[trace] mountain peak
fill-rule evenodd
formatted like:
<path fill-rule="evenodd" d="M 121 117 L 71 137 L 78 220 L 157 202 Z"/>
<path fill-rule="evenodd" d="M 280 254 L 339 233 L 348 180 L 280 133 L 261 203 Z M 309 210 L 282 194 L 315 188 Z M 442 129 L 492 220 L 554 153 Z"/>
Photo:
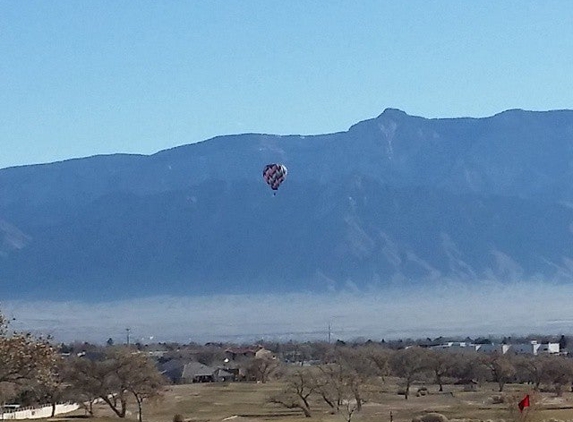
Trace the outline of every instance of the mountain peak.
<path fill-rule="evenodd" d="M 402 120 L 410 116 L 403 111 L 395 108 L 386 108 L 378 117 L 371 119 L 366 120 L 359 122 L 354 125 L 350 127 L 349 132 L 365 131 L 369 131 L 372 126 L 377 124 L 380 119 L 384 120 L 388 120 L 397 121 Z"/>
<path fill-rule="evenodd" d="M 573 202 L 573 180 L 571 138 L 573 111 L 539 112 L 508 111 L 500 118 L 427 119 L 390 108 L 377 117 L 354 125 L 349 131 L 303 139 L 293 136 L 280 143 L 274 136 L 249 134 L 217 137 L 193 147 L 185 146 L 144 157 L 109 156 L 0 171 L 0 283 L 3 299 L 116 299 L 161 294 L 190 295 L 291 292 L 345 289 L 348 281 L 360 289 L 447 280 L 512 280 L 534 278 L 573 282 L 573 272 L 567 263 L 573 259 L 572 210 L 560 204 Z M 290 168 L 287 181 L 274 196 L 260 173 L 265 164 L 281 160 Z"/>
<path fill-rule="evenodd" d="M 386 108 L 381 115 L 388 116 L 394 116 L 398 115 L 403 116 L 407 116 L 407 113 L 399 109 L 395 108 Z"/>

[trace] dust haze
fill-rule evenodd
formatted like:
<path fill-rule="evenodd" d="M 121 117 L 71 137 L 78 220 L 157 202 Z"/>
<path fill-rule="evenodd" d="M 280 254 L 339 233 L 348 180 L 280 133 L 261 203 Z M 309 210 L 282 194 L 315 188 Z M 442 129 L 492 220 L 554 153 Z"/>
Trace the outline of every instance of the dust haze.
<path fill-rule="evenodd" d="M 482 282 L 469 285 L 465 284 L 447 283 L 417 288 L 358 292 L 351 289 L 347 292 L 320 294 L 258 295 L 225 295 L 194 297 L 160 296 L 102 303 L 41 301 L 31 302 L 0 302 L 0 308 L 6 316 L 13 319 L 10 326 L 13 330 L 30 332 L 62 342 L 83 341 L 103 343 L 110 337 L 117 343 L 125 342 L 128 328 L 131 341 L 145 343 L 176 341 L 184 343 L 217 341 L 228 342 L 327 340 L 329 332 L 332 340 L 419 338 L 446 336 L 495 336 L 541 334 L 553 335 L 570 333 L 573 316 L 570 301 L 573 296 L 573 285 L 528 282 L 507 284 Z"/>

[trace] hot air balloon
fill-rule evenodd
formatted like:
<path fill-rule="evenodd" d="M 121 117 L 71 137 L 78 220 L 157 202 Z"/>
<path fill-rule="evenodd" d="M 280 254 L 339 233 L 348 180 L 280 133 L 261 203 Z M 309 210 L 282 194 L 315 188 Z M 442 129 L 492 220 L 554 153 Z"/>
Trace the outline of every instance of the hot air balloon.
<path fill-rule="evenodd" d="M 287 168 L 283 164 L 273 163 L 265 166 L 263 172 L 263 178 L 273 191 L 276 191 L 285 179 L 287 174 Z"/>

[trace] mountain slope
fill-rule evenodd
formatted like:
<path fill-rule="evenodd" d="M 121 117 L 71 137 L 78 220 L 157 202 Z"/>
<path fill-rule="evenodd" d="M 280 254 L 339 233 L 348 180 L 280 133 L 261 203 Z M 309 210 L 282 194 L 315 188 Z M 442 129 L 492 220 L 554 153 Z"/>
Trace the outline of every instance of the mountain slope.
<path fill-rule="evenodd" d="M 380 288 L 413 288 L 421 283 L 493 280 L 508 282 L 526 278 L 571 282 L 573 210 L 565 205 L 572 200 L 573 111 L 531 112 L 512 110 L 484 119 L 423 119 L 389 108 L 377 118 L 356 124 L 344 133 L 306 137 L 250 134 L 221 137 L 160 152 L 150 156 L 126 155 L 99 156 L 57 163 L 0 170 L 0 284 L 5 298 L 36 298 L 105 300 L 166 293 L 181 294 L 312 291 Z M 289 176 L 275 197 L 261 179 L 261 169 L 267 162 L 283 162 L 289 167 Z"/>

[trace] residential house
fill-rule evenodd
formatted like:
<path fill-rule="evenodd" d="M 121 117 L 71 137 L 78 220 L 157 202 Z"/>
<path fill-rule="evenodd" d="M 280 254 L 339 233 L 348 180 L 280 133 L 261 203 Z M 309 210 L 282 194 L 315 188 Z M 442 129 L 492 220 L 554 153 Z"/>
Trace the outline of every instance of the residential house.
<path fill-rule="evenodd" d="M 178 384 L 182 383 L 182 379 L 183 369 L 185 365 L 185 361 L 178 359 L 172 359 L 158 364 L 158 368 L 161 373 L 174 384 Z"/>
<path fill-rule="evenodd" d="M 266 359 L 271 360 L 276 359 L 276 355 L 271 351 L 261 347 L 256 352 L 254 357 L 257 359 Z"/>
<path fill-rule="evenodd" d="M 218 382 L 235 381 L 235 375 L 225 369 L 212 367 L 196 362 L 189 362 L 178 359 L 173 359 L 159 365 L 161 373 L 175 384 L 180 384 L 206 382 Z"/>
<path fill-rule="evenodd" d="M 211 382 L 215 382 L 215 376 L 216 368 L 213 368 L 198 362 L 190 362 L 185 364 L 183 370 L 181 378 L 183 383 L 190 383 Z"/>
<path fill-rule="evenodd" d="M 226 362 L 239 362 L 250 358 L 254 358 L 257 352 L 258 348 L 233 347 L 235 348 L 229 348 L 225 350 Z"/>

